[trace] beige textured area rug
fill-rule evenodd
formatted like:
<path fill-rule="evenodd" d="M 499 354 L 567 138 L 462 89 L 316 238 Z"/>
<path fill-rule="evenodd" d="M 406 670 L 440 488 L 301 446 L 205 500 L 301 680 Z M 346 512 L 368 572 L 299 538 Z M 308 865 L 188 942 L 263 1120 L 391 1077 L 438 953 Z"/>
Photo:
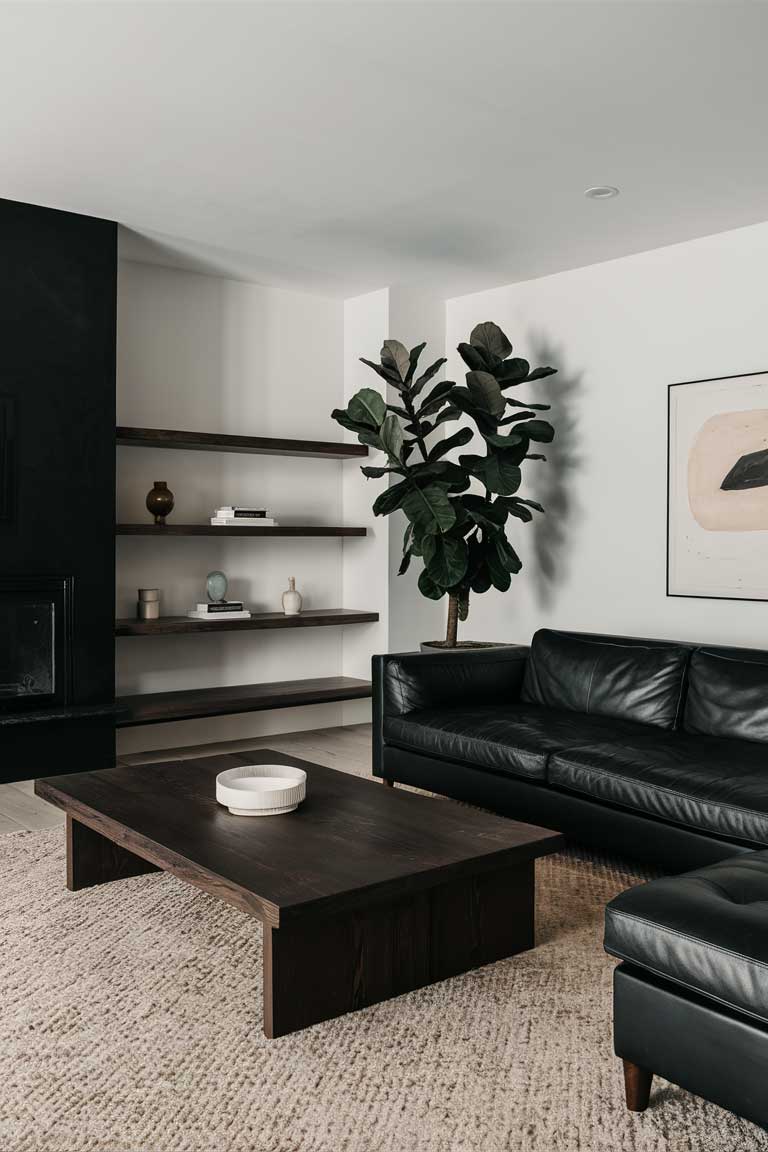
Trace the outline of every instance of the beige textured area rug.
<path fill-rule="evenodd" d="M 0 1152 L 468 1152 L 748 1152 L 768 1148 L 766 1133 L 658 1080 L 651 1110 L 637 1117 L 624 1111 L 619 1064 L 612 1055 L 610 1021 L 612 963 L 601 950 L 602 906 L 635 878 L 600 862 L 559 855 L 538 863 L 538 947 L 529 953 L 274 1042 L 260 1034 L 260 928 L 246 916 L 166 875 L 151 875 L 73 894 L 64 888 L 63 833 L 53 830 L 0 837 L 1 988 L 0 1023 Z"/>

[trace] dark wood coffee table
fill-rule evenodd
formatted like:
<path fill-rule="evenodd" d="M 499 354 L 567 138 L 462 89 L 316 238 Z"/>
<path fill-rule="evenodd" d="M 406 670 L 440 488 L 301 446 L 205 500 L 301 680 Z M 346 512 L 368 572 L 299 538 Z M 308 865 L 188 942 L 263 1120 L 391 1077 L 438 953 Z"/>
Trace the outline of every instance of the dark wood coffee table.
<path fill-rule="evenodd" d="M 532 948 L 534 941 L 534 860 L 559 849 L 564 839 L 559 834 L 440 800 L 417 795 L 267 750 L 80 773 L 38 780 L 34 791 L 66 812 L 67 886 L 72 890 L 162 869 L 232 904 L 263 922 L 264 1032 L 270 1039 Z M 279 762 L 307 770 L 307 800 L 292 814 L 268 817 L 235 817 L 215 801 L 215 776 L 229 767 L 256 762 Z"/>

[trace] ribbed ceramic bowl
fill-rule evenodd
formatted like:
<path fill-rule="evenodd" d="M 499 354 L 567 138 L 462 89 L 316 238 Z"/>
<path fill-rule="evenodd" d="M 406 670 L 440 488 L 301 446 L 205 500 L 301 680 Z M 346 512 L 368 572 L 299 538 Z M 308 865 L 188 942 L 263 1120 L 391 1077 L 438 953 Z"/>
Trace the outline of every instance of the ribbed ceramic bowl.
<path fill-rule="evenodd" d="M 294 810 L 306 797 L 306 772 L 297 768 L 280 764 L 242 765 L 220 773 L 216 779 L 216 797 L 218 802 L 227 807 L 232 815 L 259 816 L 288 813 Z"/>

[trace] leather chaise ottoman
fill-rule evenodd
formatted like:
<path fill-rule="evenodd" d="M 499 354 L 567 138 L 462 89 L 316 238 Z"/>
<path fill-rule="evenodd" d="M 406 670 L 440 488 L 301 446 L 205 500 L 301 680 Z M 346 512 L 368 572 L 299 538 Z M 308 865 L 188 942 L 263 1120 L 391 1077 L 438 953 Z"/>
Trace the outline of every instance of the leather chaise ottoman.
<path fill-rule="evenodd" d="M 621 960 L 614 977 L 614 1048 L 624 1064 L 628 1108 L 640 1112 L 647 1106 L 654 1073 L 763 1127 L 768 1126 L 768 1095 L 765 1088 L 768 1059 L 768 850 L 736 856 L 684 875 L 659 879 L 621 893 L 606 908 L 605 949 Z"/>

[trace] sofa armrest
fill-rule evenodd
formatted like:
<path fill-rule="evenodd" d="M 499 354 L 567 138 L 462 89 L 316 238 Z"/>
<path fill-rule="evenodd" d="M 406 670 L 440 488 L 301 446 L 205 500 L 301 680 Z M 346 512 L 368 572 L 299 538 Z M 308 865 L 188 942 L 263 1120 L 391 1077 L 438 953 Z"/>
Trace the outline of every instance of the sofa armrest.
<path fill-rule="evenodd" d="M 374 656 L 372 660 L 373 708 L 373 773 L 382 776 L 383 727 L 386 718 L 425 709 L 477 704 L 508 704 L 519 699 L 529 650 L 528 646 L 511 646 L 438 652 L 389 654 Z"/>

